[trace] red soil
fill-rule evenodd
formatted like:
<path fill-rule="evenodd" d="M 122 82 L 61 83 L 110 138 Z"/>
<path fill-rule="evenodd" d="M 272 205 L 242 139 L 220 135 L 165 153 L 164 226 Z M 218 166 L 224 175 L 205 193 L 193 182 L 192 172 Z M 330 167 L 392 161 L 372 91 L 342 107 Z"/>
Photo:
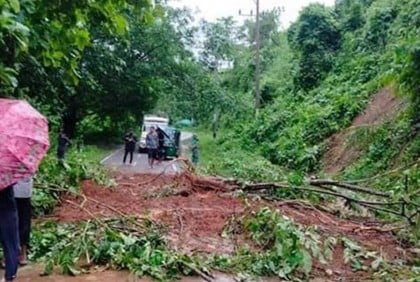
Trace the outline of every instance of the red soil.
<path fill-rule="evenodd" d="M 56 208 L 52 217 L 62 222 L 71 222 L 87 219 L 93 216 L 106 217 L 114 217 L 122 214 L 138 216 L 146 216 L 169 227 L 166 237 L 170 245 L 174 248 L 187 253 L 193 252 L 227 254 L 233 253 L 239 239 L 225 238 L 221 236 L 225 226 L 232 217 L 237 218 L 262 206 L 270 206 L 277 209 L 282 214 L 291 218 L 298 223 L 309 226 L 317 226 L 318 233 L 324 238 L 330 236 L 339 237 L 344 236 L 356 241 L 367 249 L 381 252 L 389 259 L 403 256 L 403 252 L 393 235 L 389 232 L 380 231 L 381 223 L 373 222 L 352 221 L 341 219 L 327 212 L 294 202 L 268 202 L 250 199 L 242 200 L 222 191 L 225 184 L 214 180 L 199 178 L 186 173 L 177 176 L 135 175 L 116 175 L 117 188 L 104 188 L 90 181 L 82 182 L 82 190 L 87 199 L 83 204 L 83 198 L 63 197 L 62 205 Z M 314 272 L 317 277 L 322 276 L 332 279 L 344 278 L 350 280 L 368 276 L 368 273 L 353 273 L 349 265 L 344 264 L 342 257 L 343 246 L 337 244 L 334 254 L 334 258 L 330 265 L 326 266 L 315 263 Z M 213 190 L 205 190 L 203 183 L 211 183 Z M 329 267 L 334 273 L 326 277 L 325 271 Z M 218 186 L 220 191 L 215 191 Z"/>
<path fill-rule="evenodd" d="M 74 203 L 82 203 L 81 199 L 69 197 L 63 199 L 63 204 L 56 209 L 53 217 L 64 222 L 72 222 L 87 219 L 93 216 L 108 217 L 117 215 L 110 207 L 116 209 L 127 215 L 134 215 L 149 216 L 154 220 L 161 222 L 169 227 L 168 239 L 171 244 L 187 252 L 198 251 L 213 253 L 231 253 L 233 249 L 230 241 L 221 239 L 220 235 L 228 219 L 232 214 L 243 211 L 242 203 L 239 199 L 231 197 L 223 197 L 219 194 L 212 191 L 198 190 L 192 188 L 189 180 L 182 176 L 174 177 L 163 176 L 158 178 L 154 175 L 143 175 L 119 176 L 117 180 L 119 184 L 116 188 L 104 188 L 91 181 L 83 181 L 82 186 L 83 194 L 94 201 L 88 200 L 81 208 Z"/>

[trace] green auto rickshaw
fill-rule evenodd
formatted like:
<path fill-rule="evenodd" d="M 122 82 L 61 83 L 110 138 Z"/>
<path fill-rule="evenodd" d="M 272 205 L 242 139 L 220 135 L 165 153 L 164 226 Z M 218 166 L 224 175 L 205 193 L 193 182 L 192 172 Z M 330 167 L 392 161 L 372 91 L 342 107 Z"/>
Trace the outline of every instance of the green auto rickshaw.
<path fill-rule="evenodd" d="M 165 160 L 166 159 L 170 159 L 179 157 L 181 148 L 180 145 L 180 140 L 181 132 L 175 128 L 174 127 L 166 126 L 161 126 L 163 127 L 159 127 L 163 130 L 165 136 L 164 139 L 163 152 Z"/>

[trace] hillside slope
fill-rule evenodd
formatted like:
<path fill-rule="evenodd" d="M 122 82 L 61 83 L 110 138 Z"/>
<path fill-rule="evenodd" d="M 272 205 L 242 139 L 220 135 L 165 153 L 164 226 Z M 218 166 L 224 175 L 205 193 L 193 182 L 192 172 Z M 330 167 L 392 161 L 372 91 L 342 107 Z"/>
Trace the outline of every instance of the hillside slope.
<path fill-rule="evenodd" d="M 377 94 L 373 95 L 365 110 L 355 117 L 350 126 L 335 134 L 328 138 L 326 147 L 326 151 L 321 160 L 323 172 L 332 175 L 343 170 L 347 166 L 351 164 L 361 156 L 366 148 L 360 148 L 360 144 L 358 142 L 357 130 L 361 128 L 368 130 L 382 125 L 386 122 L 396 118 L 401 111 L 405 108 L 406 102 L 402 99 L 395 96 L 393 87 L 387 87 L 378 92 Z"/>
<path fill-rule="evenodd" d="M 371 159 L 382 163 L 368 172 L 374 174 L 394 164 L 391 160 L 402 145 L 410 149 L 406 161 L 413 161 L 420 153 L 420 148 L 410 128 L 420 119 L 418 94 L 420 57 L 420 5 L 415 0 L 403 0 L 345 1 L 337 1 L 333 9 L 319 5 L 311 5 L 303 10 L 297 22 L 292 25 L 287 32 L 287 43 L 290 48 L 283 48 L 284 42 L 267 47 L 273 56 L 272 64 L 266 63 L 262 81 L 270 81 L 271 85 L 263 85 L 263 94 L 272 100 L 266 103 L 256 119 L 251 119 L 248 126 L 239 125 L 236 134 L 243 141 L 242 149 L 258 153 L 272 163 L 290 169 L 305 172 L 319 172 L 336 173 L 360 158 L 359 151 L 368 154 L 369 145 L 376 144 L 376 155 Z M 345 141 L 354 134 L 347 135 L 350 129 L 365 128 L 367 124 L 372 130 L 372 140 L 364 142 L 365 150 L 358 149 L 343 151 Z M 276 71 L 285 68 L 291 70 L 291 74 L 287 77 Z M 287 62 L 276 59 L 280 57 L 289 58 Z M 391 92 L 398 93 L 399 98 L 392 97 Z M 354 130 L 358 135 L 361 130 Z"/>

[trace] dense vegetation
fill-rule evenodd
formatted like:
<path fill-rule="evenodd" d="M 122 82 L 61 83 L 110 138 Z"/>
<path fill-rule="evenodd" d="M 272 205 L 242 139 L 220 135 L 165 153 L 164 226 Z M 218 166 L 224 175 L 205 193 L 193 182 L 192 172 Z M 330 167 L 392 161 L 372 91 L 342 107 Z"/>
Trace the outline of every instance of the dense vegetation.
<path fill-rule="evenodd" d="M 194 61 L 192 53 L 185 48 L 192 36 L 188 26 L 191 17 L 187 11 L 170 9 L 164 2 L 153 5 L 151 1 L 84 1 L 79 3 L 60 2 L 53 5 L 48 1 L 11 1 L 0 1 L 1 16 L 0 45 L 2 51 L 0 61 L 1 96 L 27 98 L 49 117 L 52 133 L 62 126 L 70 136 L 88 140 L 116 136 L 128 128 L 140 123 L 143 114 L 152 110 L 161 96 L 189 92 L 192 85 L 206 87 L 206 75 Z"/>
<path fill-rule="evenodd" d="M 371 126 L 351 129 L 352 133 L 342 148 L 351 148 L 360 152 L 359 157 L 346 165 L 335 177 L 343 180 L 358 181 L 385 191 L 391 191 L 394 200 L 411 199 L 418 205 L 420 141 L 419 132 L 419 93 L 420 77 L 418 71 L 420 44 L 420 7 L 416 1 L 365 0 L 351 1 L 341 0 L 333 8 L 313 4 L 303 9 L 297 21 L 284 31 L 278 29 L 276 25 L 272 25 L 272 31 L 263 40 L 262 59 L 262 108 L 256 118 L 252 112 L 253 76 L 254 67 L 252 37 L 249 44 L 236 44 L 238 58 L 234 58 L 234 68 L 224 71 L 222 85 L 227 96 L 237 98 L 236 107 L 226 107 L 221 117 L 228 129 L 218 141 L 218 145 L 213 147 L 213 156 L 208 157 L 209 165 L 205 166 L 205 171 L 253 180 L 287 180 L 291 183 L 301 184 L 304 176 L 310 174 L 324 175 L 321 159 L 327 149 L 327 137 L 351 125 L 352 120 L 363 111 L 372 96 L 382 90 L 387 89 L 400 99 L 403 105 L 389 121 Z M 270 20 L 273 12 L 266 14 L 264 20 Z M 418 223 L 412 235 L 418 233 Z"/>
<path fill-rule="evenodd" d="M 293 169 L 312 171 L 319 169 L 319 161 L 324 151 L 324 140 L 333 133 L 349 125 L 351 121 L 365 106 L 370 97 L 385 86 L 394 85 L 398 93 L 410 100 L 408 114 L 400 116 L 406 123 L 404 134 L 408 143 L 419 135 L 411 130 L 411 126 L 417 127 L 419 116 L 418 87 L 420 78 L 417 72 L 419 45 L 419 8 L 416 1 L 381 1 L 338 1 L 334 8 L 313 4 L 303 10 L 298 20 L 286 31 L 276 31 L 271 34 L 271 43 L 263 47 L 262 56 L 263 65 L 262 86 L 263 108 L 257 118 L 233 116 L 240 119 L 235 133 L 230 137 L 241 139 L 242 149 L 255 151 L 275 164 Z M 237 64 L 223 75 L 226 92 L 234 93 L 239 91 L 237 106 L 243 104 L 243 95 L 252 95 L 252 56 L 248 56 L 246 63 Z M 225 108 L 225 119 L 228 124 L 232 116 L 232 108 Z M 419 150 L 411 155 L 412 160 L 418 159 Z M 240 53 L 242 61 L 246 57 Z M 243 111 L 238 106 L 234 110 Z M 244 52 L 252 53 L 252 49 Z"/>
<path fill-rule="evenodd" d="M 338 1 L 334 7 L 327 7 L 317 4 L 310 5 L 302 11 L 297 21 L 284 31 L 277 29 L 278 25 L 262 25 L 271 28 L 271 32 L 262 32 L 262 107 L 255 118 L 253 110 L 253 82 L 254 62 L 253 38 L 248 36 L 248 43 L 241 43 L 243 38 L 232 43 L 233 53 L 233 68 L 223 71 L 221 75 L 222 94 L 236 100 L 235 106 L 222 107 L 221 121 L 225 126 L 224 134 L 213 144 L 204 133 L 203 138 L 204 145 L 212 144 L 211 152 L 203 154 L 206 161 L 203 172 L 237 177 L 254 181 L 269 180 L 274 181 L 285 180 L 299 186 L 308 174 L 324 175 L 321 160 L 327 149 L 327 138 L 351 125 L 352 120 L 363 111 L 372 96 L 381 91 L 389 91 L 401 100 L 402 105 L 390 120 L 370 126 L 350 129 L 351 133 L 342 147 L 358 151 L 359 156 L 336 174 L 335 178 L 364 184 L 391 193 L 394 201 L 406 199 L 415 203 L 410 209 L 415 212 L 419 204 L 419 159 L 420 155 L 419 116 L 420 77 L 418 71 L 420 43 L 420 7 L 416 1 L 355 1 Z M 319 199 L 317 194 L 309 193 L 299 194 L 278 192 L 281 198 L 285 197 Z M 419 224 L 416 216 L 417 225 L 405 234 L 414 242 L 418 240 Z M 274 21 L 277 10 L 263 15 L 263 21 Z M 400 220 L 399 216 L 375 212 L 378 216 Z M 241 34 L 246 26 L 238 29 L 238 38 Z"/>

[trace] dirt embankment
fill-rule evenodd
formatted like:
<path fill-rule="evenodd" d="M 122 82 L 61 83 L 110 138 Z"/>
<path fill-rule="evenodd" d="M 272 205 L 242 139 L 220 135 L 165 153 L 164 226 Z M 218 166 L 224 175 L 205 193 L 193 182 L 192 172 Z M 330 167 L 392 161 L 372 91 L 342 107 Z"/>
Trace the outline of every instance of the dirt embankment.
<path fill-rule="evenodd" d="M 383 89 L 373 96 L 370 101 L 365 110 L 354 119 L 351 126 L 331 136 L 327 141 L 327 150 L 323 157 L 322 162 L 324 170 L 326 173 L 331 175 L 341 171 L 347 166 L 359 158 L 362 152 L 361 150 L 352 144 L 358 142 L 354 140 L 350 143 L 349 140 L 357 129 L 364 127 L 369 127 L 371 128 L 380 125 L 396 116 L 404 106 L 404 101 L 400 98 L 394 96 L 394 87 L 388 87 Z"/>
<path fill-rule="evenodd" d="M 83 194 L 89 199 L 83 203 L 83 207 L 78 206 L 82 203 L 83 198 L 67 197 L 63 199 L 63 204 L 56 209 L 53 218 L 63 222 L 71 222 L 96 217 L 112 217 L 119 216 L 123 213 L 128 215 L 147 216 L 167 227 L 166 237 L 170 246 L 185 253 L 226 254 L 232 254 L 241 245 L 245 243 L 246 238 L 239 236 L 235 238 L 227 236 L 222 236 L 223 231 L 232 218 L 238 218 L 264 206 L 268 206 L 276 209 L 296 222 L 306 226 L 316 226 L 319 234 L 325 239 L 329 236 L 349 238 L 357 242 L 368 250 L 380 252 L 388 259 L 403 258 L 405 253 L 391 232 L 381 230 L 382 223 L 366 220 L 348 220 L 342 219 L 332 214 L 295 201 L 271 202 L 249 197 L 245 198 L 239 198 L 218 188 L 227 184 L 194 176 L 188 173 L 173 176 L 157 175 L 116 175 L 117 187 L 112 189 L 101 187 L 91 181 L 85 181 L 82 185 Z M 343 248 L 341 244 L 337 244 L 334 250 L 334 256 L 330 265 L 314 264 L 314 277 L 325 275 L 326 268 L 332 269 L 333 273 L 326 276 L 326 281 L 340 279 L 347 281 L 360 281 L 360 277 L 369 277 L 369 272 L 353 272 L 348 264 L 343 262 Z M 204 189 L 206 183 L 210 183 L 211 189 Z"/>

